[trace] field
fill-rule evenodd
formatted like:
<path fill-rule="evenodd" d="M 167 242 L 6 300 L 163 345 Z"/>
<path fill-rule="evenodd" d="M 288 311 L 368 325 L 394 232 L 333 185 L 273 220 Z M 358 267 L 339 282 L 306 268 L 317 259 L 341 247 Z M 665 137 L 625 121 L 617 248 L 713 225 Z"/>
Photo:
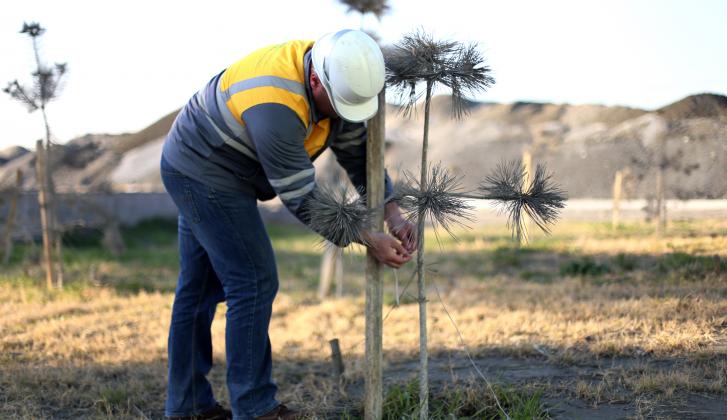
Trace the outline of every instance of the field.
<path fill-rule="evenodd" d="M 535 235 L 529 245 L 516 248 L 505 228 L 489 227 L 458 231 L 458 242 L 446 236 L 427 238 L 429 319 L 433 416 L 440 418 L 505 418 L 494 401 L 494 395 L 511 418 L 726 418 L 727 408 L 727 221 L 672 222 L 665 236 L 658 239 L 649 225 L 632 223 L 615 230 L 604 224 L 572 222 L 558 224 L 552 236 Z M 0 281 L 0 418 L 162 418 L 165 387 L 167 332 L 175 282 L 177 260 L 174 224 L 157 220 L 124 231 L 128 250 L 118 258 L 103 251 L 94 232 L 67 235 L 65 289 L 46 292 L 38 263 L 38 246 L 18 247 L 9 267 L 4 267 Z M 316 299 L 320 254 L 315 235 L 299 227 L 269 226 L 279 266 L 281 291 L 275 304 L 271 330 L 279 398 L 306 411 L 313 418 L 360 418 L 364 368 L 363 254 L 360 249 L 346 253 L 344 298 Z M 418 336 L 416 295 L 411 266 L 397 272 L 399 291 L 405 291 L 397 307 L 395 273 L 389 268 L 385 273 L 384 375 L 386 380 L 386 419 L 408 418 L 415 412 Z M 226 402 L 224 358 L 224 305 L 220 305 L 213 328 L 216 364 L 211 374 L 217 398 Z M 331 373 L 329 339 L 339 338 L 347 371 L 340 380 Z M 493 386 L 488 386 L 473 364 Z"/>

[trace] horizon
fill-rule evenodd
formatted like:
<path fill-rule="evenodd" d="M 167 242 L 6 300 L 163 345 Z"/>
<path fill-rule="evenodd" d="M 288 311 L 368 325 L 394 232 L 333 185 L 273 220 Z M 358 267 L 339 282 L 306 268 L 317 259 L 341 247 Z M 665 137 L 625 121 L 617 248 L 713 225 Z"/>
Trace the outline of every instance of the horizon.
<path fill-rule="evenodd" d="M 702 92 L 691 94 L 653 109 L 648 109 L 616 104 L 610 105 L 595 103 L 580 103 L 527 101 L 518 100 L 510 102 L 498 102 L 473 99 L 468 101 L 481 105 L 514 105 L 518 104 L 533 105 L 577 106 L 592 106 L 617 107 L 642 110 L 648 112 L 654 112 L 687 98 L 696 96 L 707 95 L 713 95 L 727 98 L 727 94 L 708 92 Z M 133 131 L 115 132 L 90 132 L 81 134 L 69 139 L 59 144 L 67 143 L 89 135 L 101 135 L 116 136 L 131 135 L 143 130 L 158 122 L 171 113 L 177 112 L 182 108 L 180 108 L 164 113 L 138 130 Z M 0 142 L 0 151 L 9 150 L 15 147 L 20 147 L 32 151 L 34 147 L 18 144 L 12 144 L 4 145 Z M 447 93 L 437 93 L 431 98 L 446 97 L 450 95 Z M 387 99 L 387 105 L 398 107 L 399 105 Z M 416 119 L 416 117 L 411 118 Z"/>
<path fill-rule="evenodd" d="M 543 4 L 534 0 L 491 4 L 484 13 L 463 13 L 471 3 L 453 0 L 444 7 L 435 1 L 390 0 L 391 11 L 379 21 L 369 15 L 362 19 L 357 13 L 346 13 L 346 7 L 333 0 L 246 5 L 216 1 L 202 6 L 191 2 L 128 2 L 123 5 L 84 3 L 81 15 L 66 5 L 46 0 L 15 5 L 0 17 L 0 52 L 6 60 L 0 71 L 0 84 L 17 79 L 27 85 L 33 68 L 31 41 L 18 32 L 24 21 L 37 21 L 48 30 L 41 38 L 41 57 L 46 63 L 67 62 L 69 71 L 59 98 L 48 106 L 50 126 L 59 144 L 89 133 L 134 133 L 180 107 L 211 76 L 249 52 L 266 44 L 297 38 L 315 39 L 324 33 L 344 27 L 363 27 L 379 34 L 384 43 L 393 43 L 412 30 L 422 28 L 437 38 L 478 43 L 498 82 L 487 92 L 471 99 L 486 103 L 550 103 L 554 104 L 620 106 L 653 111 L 689 96 L 705 93 L 727 96 L 727 54 L 716 53 L 722 47 L 720 40 L 727 39 L 727 4 L 714 0 L 700 2 L 699 9 L 675 0 L 660 2 L 618 0 L 607 4 L 558 1 Z M 0 102 L 0 112 L 8 122 L 0 139 L 0 149 L 13 145 L 32 147 L 43 131 L 39 113 L 29 114 L 21 104 L 4 95 Z M 244 26 L 220 25 L 219 13 L 261 16 L 246 21 Z M 268 17 L 279 17 L 281 25 L 271 25 Z M 319 17 L 320 25 L 308 25 L 314 17 Z M 288 8 L 284 17 L 279 16 L 281 7 Z"/>

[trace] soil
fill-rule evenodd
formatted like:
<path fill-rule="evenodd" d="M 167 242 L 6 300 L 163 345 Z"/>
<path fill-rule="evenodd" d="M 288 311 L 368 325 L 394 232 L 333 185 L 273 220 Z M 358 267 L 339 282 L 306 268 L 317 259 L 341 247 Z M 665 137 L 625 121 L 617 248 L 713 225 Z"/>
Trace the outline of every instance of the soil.
<path fill-rule="evenodd" d="M 647 367 L 658 372 L 668 372 L 684 361 L 676 359 L 626 358 L 599 359 L 589 363 L 563 364 L 550 361 L 546 358 L 519 358 L 500 356 L 475 357 L 474 362 L 491 383 L 515 385 L 519 387 L 545 385 L 542 400 L 546 405 L 549 413 L 554 419 L 572 419 L 609 420 L 633 418 L 668 418 L 722 420 L 727 418 L 727 394 L 710 394 L 678 392 L 668 397 L 661 395 L 626 395 L 621 399 L 612 397 L 611 401 L 595 403 L 575 397 L 575 384 L 580 381 L 592 383 L 603 378 L 607 371 L 624 370 Z M 468 358 L 461 354 L 437 354 L 429 359 L 429 376 L 431 389 L 437 389 L 456 380 L 481 380 Z M 385 367 L 385 387 L 395 383 L 402 383 L 415 379 L 418 369 L 418 360 L 403 360 Z M 354 398 L 363 398 L 363 383 L 353 383 L 347 389 L 348 395 Z M 631 394 L 626 389 L 619 389 L 626 394 Z"/>

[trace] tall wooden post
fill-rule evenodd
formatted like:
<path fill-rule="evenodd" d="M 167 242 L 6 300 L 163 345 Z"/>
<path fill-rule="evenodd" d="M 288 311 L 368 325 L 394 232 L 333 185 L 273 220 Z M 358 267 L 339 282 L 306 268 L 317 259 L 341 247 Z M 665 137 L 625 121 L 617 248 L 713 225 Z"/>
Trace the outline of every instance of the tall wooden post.
<path fill-rule="evenodd" d="M 382 378 L 382 320 L 383 286 L 381 276 L 380 263 L 376 260 L 371 251 L 367 249 L 365 300 L 365 357 L 366 361 L 364 415 L 366 420 L 377 420 L 382 418 L 383 387 Z M 371 231 L 383 231 L 384 175 L 385 115 L 385 93 L 383 89 L 378 98 L 379 104 L 379 112 L 368 122 L 367 157 L 367 201 L 369 208 L 382 209 L 375 214 L 371 223 Z"/>
<path fill-rule="evenodd" d="M 620 222 L 620 203 L 622 195 L 623 171 L 620 170 L 615 173 L 613 188 L 613 197 L 612 220 L 612 228 L 615 229 L 619 226 Z"/>
<path fill-rule="evenodd" d="M 40 211 L 43 245 L 43 254 L 47 285 L 48 289 L 52 289 L 55 283 L 55 277 L 53 263 L 52 247 L 53 241 L 53 228 L 52 226 L 53 218 L 51 214 L 52 198 L 49 191 L 48 180 L 48 158 L 47 151 L 43 144 L 42 140 L 38 140 L 36 144 L 36 181 L 38 189 L 38 196 Z"/>

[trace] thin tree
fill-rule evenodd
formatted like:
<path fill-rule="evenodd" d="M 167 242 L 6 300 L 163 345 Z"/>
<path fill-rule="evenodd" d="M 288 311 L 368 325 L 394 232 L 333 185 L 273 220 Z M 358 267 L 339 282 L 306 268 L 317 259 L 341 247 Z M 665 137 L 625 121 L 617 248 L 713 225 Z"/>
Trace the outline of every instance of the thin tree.
<path fill-rule="evenodd" d="M 476 44 L 464 44 L 452 41 L 439 41 L 420 30 L 404 37 L 401 41 L 387 51 L 387 82 L 404 101 L 406 113 L 410 113 L 416 105 L 417 100 L 423 93 L 416 88 L 420 84 L 424 83 L 424 116 L 420 175 L 417 188 L 424 193 L 415 198 L 416 206 L 414 211 L 417 217 L 418 248 L 416 269 L 417 275 L 420 326 L 419 418 L 423 420 L 428 419 L 428 362 L 426 312 L 426 288 L 424 262 L 424 235 L 425 219 L 428 214 L 436 218 L 437 214 L 444 216 L 444 221 L 449 220 L 449 210 L 457 211 L 458 205 L 436 210 L 429 205 L 435 204 L 433 193 L 443 197 L 450 197 L 448 188 L 456 185 L 456 179 L 448 176 L 439 169 L 428 176 L 429 163 L 427 155 L 428 145 L 430 104 L 433 90 L 438 83 L 452 90 L 452 110 L 455 118 L 462 118 L 466 112 L 465 95 L 483 91 L 495 82 L 489 67 L 484 64 L 484 58 L 478 50 Z"/>
<path fill-rule="evenodd" d="M 39 52 L 38 39 L 46 31 L 38 22 L 24 23 L 20 33 L 27 35 L 31 38 L 36 67 L 32 75 L 33 82 L 31 87 L 22 86 L 17 79 L 8 83 L 4 91 L 12 97 L 25 105 L 30 112 L 41 110 L 45 131 L 44 142 L 37 151 L 37 158 L 41 164 L 37 173 L 37 182 L 39 186 L 39 202 L 41 209 L 41 217 L 44 227 L 44 252 L 46 256 L 46 268 L 49 287 L 53 284 L 54 275 L 51 260 L 51 247 L 55 249 L 57 264 L 56 270 L 58 286 L 62 286 L 61 240 L 60 235 L 56 235 L 55 228 L 57 222 L 54 210 L 52 171 L 50 155 L 51 145 L 51 132 L 46 109 L 48 103 L 58 97 L 61 81 L 67 70 L 66 63 L 56 63 L 52 66 L 48 66 L 41 61 Z"/>
<path fill-rule="evenodd" d="M 426 220 L 432 224 L 435 234 L 440 227 L 454 236 L 453 227 L 472 219 L 469 199 L 493 199 L 508 214 L 508 223 L 515 237 L 523 239 L 526 216 L 530 217 L 536 225 L 546 232 L 557 217 L 565 199 L 563 191 L 555 185 L 543 166 L 539 164 L 529 182 L 522 161 L 501 163 L 492 174 L 484 179 L 475 192 L 462 191 L 462 176 L 455 176 L 440 164 L 432 165 L 427 161 L 430 101 L 435 84 L 442 84 L 452 90 L 452 112 L 455 118 L 462 118 L 467 112 L 467 102 L 464 95 L 483 91 L 495 82 L 474 43 L 466 45 L 448 41 L 435 41 L 429 36 L 420 32 L 406 36 L 401 42 L 386 50 L 387 82 L 400 97 L 405 115 L 411 115 L 419 98 L 424 95 L 424 121 L 421 170 L 419 178 L 407 172 L 395 187 L 391 200 L 398 201 L 409 221 L 416 221 L 419 238 L 416 272 L 418 281 L 420 322 L 419 419 L 428 419 L 428 365 L 424 253 L 424 228 Z M 362 232 L 367 228 L 373 212 L 367 209 L 361 197 L 353 199 L 344 189 L 340 191 L 320 188 L 315 199 L 309 201 L 312 228 L 344 244 L 355 241 L 361 242 Z M 425 93 L 418 92 L 417 85 L 425 83 Z"/>

